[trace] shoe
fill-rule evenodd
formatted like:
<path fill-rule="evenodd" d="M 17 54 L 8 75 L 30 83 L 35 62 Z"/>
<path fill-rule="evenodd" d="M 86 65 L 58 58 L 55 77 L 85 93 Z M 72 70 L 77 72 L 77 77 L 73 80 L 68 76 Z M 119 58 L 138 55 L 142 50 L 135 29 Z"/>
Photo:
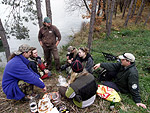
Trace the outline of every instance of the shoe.
<path fill-rule="evenodd" d="M 40 98 L 40 94 L 36 94 L 32 93 L 34 94 L 30 95 L 36 99 L 39 99 Z"/>
<path fill-rule="evenodd" d="M 25 96 L 20 100 L 23 101 L 30 101 L 30 99 L 29 95 Z"/>

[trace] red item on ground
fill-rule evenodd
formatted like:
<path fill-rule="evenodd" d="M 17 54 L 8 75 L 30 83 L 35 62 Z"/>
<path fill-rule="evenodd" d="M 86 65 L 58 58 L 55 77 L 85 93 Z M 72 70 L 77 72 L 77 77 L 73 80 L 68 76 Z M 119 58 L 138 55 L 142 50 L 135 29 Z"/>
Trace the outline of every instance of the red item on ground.
<path fill-rule="evenodd" d="M 49 78 L 48 74 L 46 74 L 42 76 L 41 79 Z"/>
<path fill-rule="evenodd" d="M 41 70 L 42 71 L 47 68 L 46 67 L 43 63 L 40 64 L 38 64 L 38 65 Z"/>

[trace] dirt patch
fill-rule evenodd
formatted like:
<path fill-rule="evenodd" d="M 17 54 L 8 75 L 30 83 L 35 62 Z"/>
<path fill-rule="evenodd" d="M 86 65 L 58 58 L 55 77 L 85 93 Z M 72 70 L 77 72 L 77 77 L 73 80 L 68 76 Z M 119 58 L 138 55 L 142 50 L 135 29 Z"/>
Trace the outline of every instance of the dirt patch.
<path fill-rule="evenodd" d="M 109 106 L 109 102 L 104 100 L 99 97 L 97 97 L 94 103 L 90 106 L 86 108 L 82 109 L 77 107 L 73 104 L 71 100 L 69 101 L 63 98 L 62 97 L 60 101 L 58 102 L 60 103 L 55 103 L 54 105 L 58 108 L 59 106 L 64 105 L 69 109 L 70 113 L 97 113 L 102 112 L 107 113 L 105 112 L 110 112 L 108 108 Z M 4 94 L 2 90 L 2 86 L 0 83 L 0 113 L 9 113 L 13 112 L 14 113 L 30 113 L 29 104 L 29 102 L 18 101 L 12 100 L 7 99 L 5 94 Z M 50 79 L 45 79 L 44 82 L 47 88 L 47 93 L 53 92 L 54 91 L 58 91 L 58 87 L 59 89 L 58 85 L 57 87 L 58 79 L 59 74 L 53 74 Z M 36 87 L 35 88 L 35 92 L 39 94 L 40 94 L 40 98 L 42 98 L 44 94 L 40 88 Z M 117 110 L 112 111 L 115 112 L 117 112 Z M 0 76 L 1 78 L 2 78 L 2 76 Z M 36 100 L 37 102 L 39 101 L 37 100 Z M 0 79 L 0 80 L 1 81 L 2 79 Z"/>

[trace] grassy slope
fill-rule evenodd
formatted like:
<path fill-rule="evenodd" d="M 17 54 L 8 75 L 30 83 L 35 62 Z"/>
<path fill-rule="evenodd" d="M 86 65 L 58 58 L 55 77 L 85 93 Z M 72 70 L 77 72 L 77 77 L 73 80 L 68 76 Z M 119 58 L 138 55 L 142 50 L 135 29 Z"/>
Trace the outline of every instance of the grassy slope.
<path fill-rule="evenodd" d="M 95 64 L 101 62 L 111 62 L 106 60 L 101 52 L 111 53 L 112 54 L 117 56 L 124 53 L 125 52 L 129 52 L 134 54 L 136 58 L 136 65 L 139 72 L 139 77 L 140 93 L 142 100 L 143 103 L 147 105 L 148 109 L 150 108 L 150 93 L 149 95 L 150 89 L 150 63 L 149 65 L 150 57 L 150 45 L 149 47 L 150 39 L 150 30 L 147 30 L 143 28 L 129 29 L 125 28 L 120 31 L 113 31 L 111 36 L 109 39 L 101 38 L 97 38 L 97 35 L 93 35 L 95 36 L 95 40 L 93 42 L 92 47 L 92 51 L 91 53 L 94 59 Z M 132 99 L 131 95 L 120 94 L 122 101 L 116 105 L 116 109 L 115 112 L 122 112 L 120 113 L 129 112 L 136 112 L 134 113 L 141 112 L 147 112 L 149 111 L 142 108 L 138 108 L 132 100 Z M 85 40 L 86 35 L 88 34 L 83 32 L 76 35 L 75 34 L 74 41 L 70 44 L 77 47 L 82 46 L 86 46 L 86 38 Z M 105 110 L 102 111 L 106 112 L 107 110 L 107 108 L 109 103 L 107 101 L 104 106 L 105 106 Z M 66 49 L 66 47 L 63 48 Z M 81 41 L 82 39 L 82 43 Z"/>

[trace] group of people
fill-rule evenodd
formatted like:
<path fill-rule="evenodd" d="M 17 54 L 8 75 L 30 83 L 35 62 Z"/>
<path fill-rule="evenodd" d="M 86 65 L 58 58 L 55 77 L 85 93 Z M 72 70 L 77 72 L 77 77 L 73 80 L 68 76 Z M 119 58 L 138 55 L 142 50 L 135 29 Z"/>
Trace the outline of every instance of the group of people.
<path fill-rule="evenodd" d="M 74 104 L 81 108 L 89 106 L 93 103 L 96 98 L 97 84 L 93 75 L 93 71 L 101 67 L 107 69 L 107 75 L 110 77 L 101 82 L 102 84 L 114 89 L 119 92 L 124 93 L 131 93 L 133 100 L 137 106 L 142 106 L 140 107 L 146 108 L 145 104 L 141 103 L 141 98 L 139 92 L 139 81 L 138 72 L 135 65 L 135 58 L 133 54 L 129 53 L 125 53 L 117 57 L 122 61 L 115 63 L 99 63 L 94 66 L 94 61 L 92 57 L 89 53 L 87 48 L 81 47 L 77 50 L 77 48 L 70 46 L 68 48 L 68 52 L 66 56 L 67 61 L 65 65 L 60 66 L 60 61 L 57 47 L 61 39 L 61 35 L 57 27 L 51 24 L 49 17 L 44 18 L 43 26 L 40 30 L 38 36 L 39 42 L 43 49 L 44 53 L 45 63 L 42 61 L 41 57 L 39 57 L 37 53 L 37 49 L 26 44 L 21 45 L 18 50 L 12 54 L 9 61 L 6 66 L 3 74 L 2 85 L 3 90 L 6 95 L 8 99 L 23 100 L 28 99 L 28 95 L 33 94 L 33 85 L 34 85 L 40 88 L 45 92 L 46 91 L 46 87 L 42 79 L 47 78 L 51 76 L 52 64 L 52 55 L 53 55 L 55 63 L 56 70 L 59 72 L 65 69 L 70 67 L 69 72 L 71 74 L 70 79 L 66 85 L 59 88 L 59 93 L 66 98 L 73 98 Z M 37 68 L 40 68 L 40 73 Z"/>

